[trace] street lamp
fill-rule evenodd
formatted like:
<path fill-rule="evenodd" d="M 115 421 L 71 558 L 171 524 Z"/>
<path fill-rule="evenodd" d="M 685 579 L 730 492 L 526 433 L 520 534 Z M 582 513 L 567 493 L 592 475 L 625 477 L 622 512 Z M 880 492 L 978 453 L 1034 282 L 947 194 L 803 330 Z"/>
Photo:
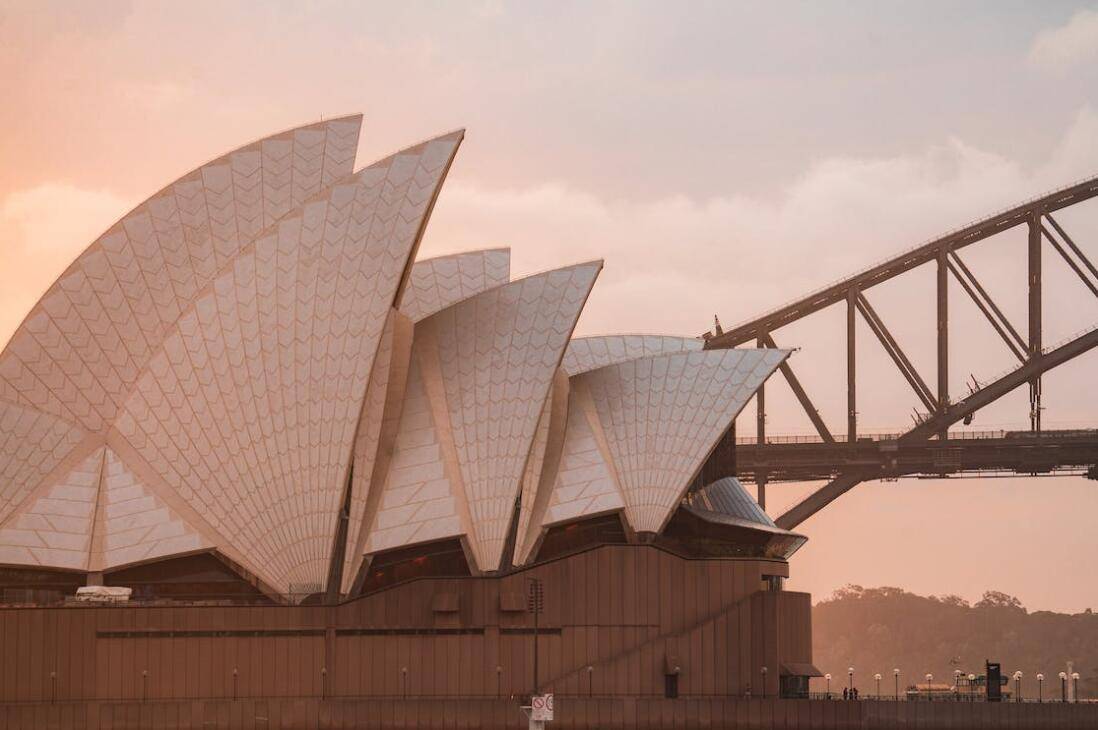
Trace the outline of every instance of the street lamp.
<path fill-rule="evenodd" d="M 975 682 L 976 678 L 975 674 L 971 673 L 967 676 L 968 680 L 968 691 L 971 698 L 975 696 Z"/>
<path fill-rule="evenodd" d="M 760 671 L 761 675 L 762 689 L 764 699 L 767 695 L 767 685 L 766 681 L 767 677 L 768 669 L 766 666 L 762 666 Z"/>
<path fill-rule="evenodd" d="M 898 699 L 898 687 L 899 683 L 900 671 L 897 667 L 893 669 L 894 679 L 894 685 L 895 699 L 899 700 Z"/>
<path fill-rule="evenodd" d="M 589 691 L 589 697 L 593 695 L 593 665 L 588 665 L 586 669 L 588 677 Z"/>
<path fill-rule="evenodd" d="M 928 700 L 932 699 L 931 690 L 931 683 L 933 679 L 933 675 L 930 673 L 926 673 L 925 677 L 927 692 L 927 698 Z"/>
<path fill-rule="evenodd" d="M 1021 687 L 1020 685 L 1023 674 L 1020 670 L 1016 670 L 1013 676 L 1015 681 L 1015 687 L 1016 701 L 1021 702 L 1022 700 Z"/>
<path fill-rule="evenodd" d="M 1058 675 L 1061 681 L 1061 686 L 1062 702 L 1066 702 L 1066 681 L 1068 676 L 1065 672 L 1061 671 Z"/>
<path fill-rule="evenodd" d="M 826 673 L 825 678 L 827 685 L 827 692 L 826 690 L 827 699 L 830 699 L 830 685 L 832 677 L 831 673 Z"/>
<path fill-rule="evenodd" d="M 878 700 L 880 696 L 880 683 L 882 676 L 880 673 L 875 673 L 874 677 L 876 684 L 876 694 Z"/>
<path fill-rule="evenodd" d="M 1070 675 L 1073 682 L 1073 702 L 1079 702 L 1078 693 L 1078 681 L 1080 678 L 1079 672 L 1074 672 Z"/>
<path fill-rule="evenodd" d="M 1044 673 L 1039 673 L 1035 676 L 1038 682 L 1039 692 L 1039 703 L 1043 702 L 1043 689 Z"/>
<path fill-rule="evenodd" d="M 849 690 L 852 695 L 853 691 L 853 681 L 854 669 L 852 666 L 848 668 L 848 680 Z"/>

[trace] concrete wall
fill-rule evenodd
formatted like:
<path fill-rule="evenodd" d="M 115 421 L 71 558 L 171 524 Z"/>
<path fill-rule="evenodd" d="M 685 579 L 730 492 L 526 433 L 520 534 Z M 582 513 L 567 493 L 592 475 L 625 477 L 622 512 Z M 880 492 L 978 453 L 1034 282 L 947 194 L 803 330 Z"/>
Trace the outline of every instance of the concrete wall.
<path fill-rule="evenodd" d="M 547 726 L 551 730 L 663 730 L 673 728 L 712 728 L 814 730 L 845 728 L 852 730 L 888 730 L 895 727 L 911 730 L 972 730 L 976 728 L 1032 728 L 1042 730 L 1091 730 L 1098 725 L 1098 705 L 939 703 L 861 701 L 857 702 L 759 699 L 631 699 L 597 698 L 557 698 L 555 721 Z M 332 729 L 444 728 L 525 729 L 526 724 L 516 703 L 506 700 L 484 699 L 447 700 L 353 699 L 330 700 L 274 698 L 270 699 L 134 702 L 106 702 L 8 705 L 0 704 L 0 730 L 43 730 L 47 728 L 86 728 L 90 730 L 158 730 L 162 728 L 225 730 L 282 728 L 327 730 Z"/>
<path fill-rule="evenodd" d="M 780 661 L 811 661 L 809 596 L 796 593 L 759 591 L 764 574 L 787 574 L 786 563 L 751 559 L 687 560 L 650 545 L 614 545 L 556 559 L 506 577 L 416 580 L 335 607 L 231 606 L 0 608 L 0 702 L 281 697 L 506 697 L 529 692 L 533 683 L 531 616 L 524 611 L 526 578 L 537 576 L 544 581 L 545 609 L 540 618 L 539 677 L 543 688 L 571 695 L 662 696 L 667 662 L 680 666 L 680 696 L 763 694 L 761 667 L 768 666 L 766 694 L 776 695 Z"/>

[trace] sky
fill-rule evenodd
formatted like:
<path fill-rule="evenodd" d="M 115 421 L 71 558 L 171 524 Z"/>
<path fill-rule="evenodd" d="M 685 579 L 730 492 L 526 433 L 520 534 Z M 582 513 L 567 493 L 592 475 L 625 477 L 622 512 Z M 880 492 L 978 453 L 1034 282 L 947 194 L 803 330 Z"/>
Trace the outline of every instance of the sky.
<path fill-rule="evenodd" d="M 125 212 L 174 178 L 230 149 L 282 129 L 352 112 L 365 114 L 359 164 L 453 128 L 467 133 L 422 245 L 420 256 L 510 245 L 513 271 L 521 275 L 601 256 L 607 262 L 576 333 L 649 332 L 696 335 L 712 327 L 714 313 L 730 326 L 943 232 L 1098 171 L 1098 4 L 1070 2 L 777 2 L 773 3 L 537 2 L 510 3 L 66 2 L 0 0 L 0 342 L 5 342 L 33 304 L 76 255 Z M 1077 567 L 1098 552 L 1098 483 L 1077 478 L 910 481 L 860 486 L 799 527 L 811 540 L 792 560 L 790 587 L 824 598 L 846 582 L 978 599 L 985 590 L 1005 590 L 1031 608 L 1076 612 L 1098 604 L 1098 581 Z M 790 361 L 834 432 L 845 427 L 843 313 L 836 309 L 774 333 L 780 345 L 799 348 Z M 913 272 L 867 295 L 924 377 L 933 383 L 934 305 L 930 270 Z M 861 430 L 893 432 L 909 426 L 916 399 L 863 326 L 858 339 Z M 955 284 L 951 285 L 951 392 L 962 395 L 971 376 L 984 382 L 1012 365 L 1009 353 Z M 1025 326 L 1024 234 L 1015 230 L 964 252 L 965 260 L 1017 327 Z M 1047 429 L 1098 425 L 1098 354 L 1092 353 L 1048 375 L 1044 385 Z M 1045 340 L 1052 343 L 1098 322 L 1098 302 L 1050 250 L 1046 252 Z M 811 432 L 783 382 L 768 388 L 768 431 L 773 435 Z M 1022 390 L 978 414 L 972 430 L 1024 429 L 1029 416 Z M 1098 201 L 1057 216 L 1076 242 L 1098 261 Z M 776 516 L 814 485 L 771 485 L 769 511 Z M 749 405 L 740 430 L 750 434 L 755 414 Z"/>

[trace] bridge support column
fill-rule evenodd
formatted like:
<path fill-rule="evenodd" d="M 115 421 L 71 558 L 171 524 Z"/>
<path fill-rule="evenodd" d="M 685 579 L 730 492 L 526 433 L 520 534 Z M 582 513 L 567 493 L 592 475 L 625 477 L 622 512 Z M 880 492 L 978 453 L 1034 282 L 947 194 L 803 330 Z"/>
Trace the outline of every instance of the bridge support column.
<path fill-rule="evenodd" d="M 764 447 L 766 439 L 766 421 L 765 384 L 758 388 L 756 397 L 757 411 L 757 446 L 760 450 Z M 757 502 L 762 509 L 766 510 L 766 495 L 767 473 L 765 469 L 758 469 L 756 473 L 757 495 Z M 765 348 L 767 345 L 768 333 L 762 333 L 757 340 L 757 348 Z"/>
<path fill-rule="evenodd" d="M 858 291 L 854 286 L 847 291 L 847 396 L 848 417 L 847 438 L 848 443 L 856 443 L 857 439 L 856 379 L 856 355 L 855 344 L 856 320 L 855 316 Z"/>
<path fill-rule="evenodd" d="M 937 409 L 939 414 L 943 413 L 948 407 L 949 403 L 948 330 L 948 247 L 944 246 L 939 249 L 937 265 Z M 948 436 L 948 430 L 943 430 L 939 435 L 939 441 L 945 441 Z"/>
<path fill-rule="evenodd" d="M 1042 354 L 1042 261 L 1041 237 L 1042 232 L 1040 211 L 1034 211 L 1030 216 L 1028 226 L 1028 301 L 1029 325 L 1028 354 L 1030 362 Z M 1041 429 L 1041 380 L 1039 376 L 1030 381 L 1030 414 L 1031 430 L 1038 433 Z"/>

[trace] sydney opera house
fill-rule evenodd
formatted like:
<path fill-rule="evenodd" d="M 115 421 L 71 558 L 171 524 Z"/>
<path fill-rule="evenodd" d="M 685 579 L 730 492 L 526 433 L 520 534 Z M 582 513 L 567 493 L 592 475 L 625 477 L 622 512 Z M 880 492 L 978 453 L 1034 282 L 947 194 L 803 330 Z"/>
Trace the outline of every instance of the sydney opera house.
<path fill-rule="evenodd" d="M 776 527 L 733 476 L 708 474 L 702 466 L 746 402 L 789 353 L 774 349 L 706 350 L 696 338 L 648 335 L 572 336 L 603 264 L 592 260 L 529 276 L 513 276 L 505 247 L 421 259 L 417 250 L 463 133 L 445 134 L 354 170 L 361 118 L 356 115 L 290 130 L 234 150 L 179 178 L 136 207 L 84 250 L 34 306 L 0 356 L 0 713 L 62 713 L 56 725 L 150 727 L 257 726 L 259 716 L 285 727 L 400 725 L 522 726 L 517 702 L 536 688 L 556 695 L 560 726 L 638 726 L 650 721 L 644 701 L 666 713 L 735 713 L 727 698 L 764 704 L 806 692 L 812 667 L 809 595 L 783 590 L 790 556 L 806 538 Z M 88 586 L 131 588 L 128 602 L 100 604 L 75 595 Z"/>

